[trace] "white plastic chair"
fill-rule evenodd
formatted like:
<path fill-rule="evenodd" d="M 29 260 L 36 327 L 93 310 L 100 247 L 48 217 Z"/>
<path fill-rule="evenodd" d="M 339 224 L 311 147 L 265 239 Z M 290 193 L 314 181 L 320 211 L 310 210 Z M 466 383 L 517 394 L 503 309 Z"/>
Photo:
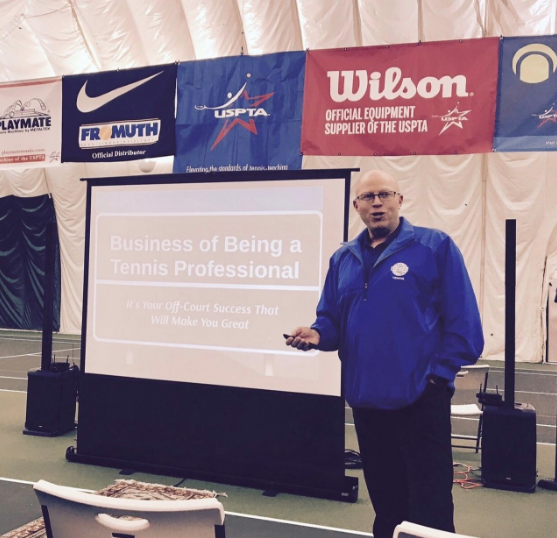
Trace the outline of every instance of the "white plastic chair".
<path fill-rule="evenodd" d="M 457 434 L 452 434 L 453 439 L 474 440 L 476 453 L 479 451 L 481 438 L 483 418 L 483 408 L 478 405 L 478 400 L 476 395 L 481 389 L 486 391 L 489 371 L 489 365 L 474 365 L 465 368 L 458 374 L 455 380 L 455 393 L 453 397 L 453 403 L 451 406 L 451 417 L 466 418 L 478 418 L 478 427 L 476 436 Z M 471 448 L 471 445 L 457 445 L 453 444 L 454 447 L 465 448 Z"/>
<path fill-rule="evenodd" d="M 446 532 L 405 521 L 395 528 L 393 538 L 474 538 L 470 536 Z"/>
<path fill-rule="evenodd" d="M 41 480 L 33 486 L 42 509 L 48 538 L 111 538 L 118 536 L 145 538 L 224 538 L 224 512 L 222 504 L 214 498 L 194 500 L 141 500 L 106 497 L 55 484 Z M 119 519 L 120 516 L 128 516 L 138 519 Z"/>

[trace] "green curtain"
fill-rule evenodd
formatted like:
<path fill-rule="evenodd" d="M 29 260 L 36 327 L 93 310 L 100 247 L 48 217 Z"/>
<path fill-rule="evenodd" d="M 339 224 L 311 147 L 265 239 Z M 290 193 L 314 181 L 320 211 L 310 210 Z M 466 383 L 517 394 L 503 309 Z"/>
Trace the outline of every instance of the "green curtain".
<path fill-rule="evenodd" d="M 48 195 L 34 197 L 24 197 L 8 196 L 0 199 L 0 328 L 42 330 L 45 281 L 45 271 L 47 235 L 47 225 L 56 219 L 52 200 Z M 58 332 L 60 324 L 60 291 L 61 285 L 59 247 L 57 228 L 55 228 L 53 246 L 55 255 L 54 272 L 54 293 L 53 330 Z"/>

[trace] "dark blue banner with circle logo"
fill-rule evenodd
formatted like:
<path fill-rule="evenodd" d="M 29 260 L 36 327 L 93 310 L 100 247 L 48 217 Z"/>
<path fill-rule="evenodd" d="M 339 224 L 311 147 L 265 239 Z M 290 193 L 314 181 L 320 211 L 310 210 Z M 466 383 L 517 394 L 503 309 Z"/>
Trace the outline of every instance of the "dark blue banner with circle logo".
<path fill-rule="evenodd" d="M 151 67 L 64 77 L 62 88 L 63 111 L 62 116 L 62 162 L 99 162 L 133 160 L 173 155 L 175 150 L 175 94 L 177 65 L 172 64 Z"/>
<path fill-rule="evenodd" d="M 301 169 L 300 143 L 305 61 L 305 52 L 288 52 L 253 57 L 243 56 L 182 63 L 178 65 L 178 104 L 176 124 L 176 154 L 174 162 L 174 173 L 202 172 Z"/>
<path fill-rule="evenodd" d="M 494 148 L 499 151 L 546 151 L 557 150 L 557 36 L 527 37 L 506 38 L 501 39 L 498 96 Z"/>

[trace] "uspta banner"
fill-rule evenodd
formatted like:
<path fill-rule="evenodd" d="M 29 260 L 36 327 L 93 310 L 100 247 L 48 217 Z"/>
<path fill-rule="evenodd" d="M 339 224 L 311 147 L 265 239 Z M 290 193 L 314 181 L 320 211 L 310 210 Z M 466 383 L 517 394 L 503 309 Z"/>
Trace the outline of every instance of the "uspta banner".
<path fill-rule="evenodd" d="M 0 168 L 13 168 L 19 166 L 28 168 L 33 167 L 42 167 L 60 164 L 61 148 L 62 116 L 62 78 L 54 78 L 13 83 L 6 83 L 0 84 L 0 108 L 3 112 L 0 116 Z"/>
<path fill-rule="evenodd" d="M 494 128 L 498 63 L 499 38 L 330 50 L 310 51 L 307 57 L 302 136 L 302 153 L 309 155 L 349 155 L 353 156 L 388 155 L 479 153 L 491 151 Z"/>
<path fill-rule="evenodd" d="M 536 151 L 557 150 L 557 36 L 503 38 L 501 42 L 500 61 L 500 76 L 498 92 L 498 104 L 494 148 L 501 151 Z"/>
<path fill-rule="evenodd" d="M 249 170 L 284 170 L 301 168 L 300 139 L 305 60 L 305 52 L 290 52 L 251 57 L 242 56 L 182 63 L 178 65 L 178 107 L 176 123 L 176 156 L 174 162 L 174 172 L 242 171 Z"/>
<path fill-rule="evenodd" d="M 173 155 L 175 150 L 175 128 L 174 121 L 176 77 L 177 64 L 63 77 L 63 127 L 62 160 L 66 162 L 101 162 L 130 160 Z"/>

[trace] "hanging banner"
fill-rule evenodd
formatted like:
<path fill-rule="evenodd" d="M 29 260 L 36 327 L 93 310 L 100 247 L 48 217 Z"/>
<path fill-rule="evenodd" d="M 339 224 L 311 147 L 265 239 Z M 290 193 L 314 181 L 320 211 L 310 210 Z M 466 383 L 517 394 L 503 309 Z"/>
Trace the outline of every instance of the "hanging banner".
<path fill-rule="evenodd" d="M 482 153 L 491 151 L 494 130 L 499 38 L 436 42 L 416 44 L 313 51 L 308 52 L 307 59 L 302 136 L 302 152 L 307 155 L 347 155 L 351 156 L 388 155 Z"/>
<path fill-rule="evenodd" d="M 178 65 L 178 104 L 176 124 L 176 156 L 174 162 L 174 172 L 200 172 L 301 169 L 300 141 L 305 59 L 305 52 L 288 52 L 253 57 L 243 56 L 182 63 Z"/>
<path fill-rule="evenodd" d="M 63 79 L 63 123 L 62 162 L 103 162 L 141 159 L 173 155 L 175 150 L 175 106 L 176 64 L 91 74 L 67 76 Z"/>
<path fill-rule="evenodd" d="M 14 83 L 10 82 L 0 84 L 0 140 L 0 168 L 12 168 L 20 166 L 26 168 L 51 166 L 60 164 L 62 123 L 62 81 L 60 77 Z"/>
<path fill-rule="evenodd" d="M 501 151 L 540 151 L 557 150 L 557 36 L 503 38 L 501 42 L 500 59 L 500 73 L 496 127 L 494 142 L 494 149 Z"/>

